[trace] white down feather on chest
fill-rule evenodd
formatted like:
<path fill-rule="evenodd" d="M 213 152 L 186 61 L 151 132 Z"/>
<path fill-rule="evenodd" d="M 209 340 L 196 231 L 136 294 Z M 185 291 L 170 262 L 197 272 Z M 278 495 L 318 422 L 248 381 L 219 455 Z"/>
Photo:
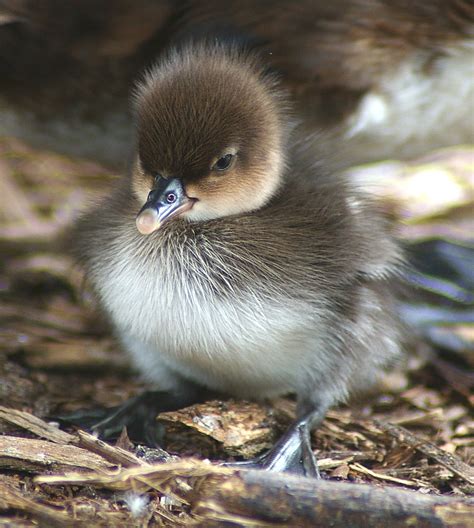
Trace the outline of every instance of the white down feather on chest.
<path fill-rule="evenodd" d="M 145 377 L 165 388 L 173 385 L 173 371 L 214 389 L 245 397 L 264 397 L 296 391 L 306 375 L 303 366 L 309 363 L 304 358 L 315 353 L 328 340 L 322 320 L 315 305 L 296 299 L 282 298 L 269 298 L 268 292 L 249 289 L 245 291 L 233 291 L 231 296 L 223 297 L 212 292 L 200 269 L 176 268 L 171 261 L 153 262 L 153 272 L 144 264 L 143 256 L 136 253 L 128 246 L 122 246 L 107 263 L 94 271 L 94 281 L 100 297 L 124 345 Z"/>

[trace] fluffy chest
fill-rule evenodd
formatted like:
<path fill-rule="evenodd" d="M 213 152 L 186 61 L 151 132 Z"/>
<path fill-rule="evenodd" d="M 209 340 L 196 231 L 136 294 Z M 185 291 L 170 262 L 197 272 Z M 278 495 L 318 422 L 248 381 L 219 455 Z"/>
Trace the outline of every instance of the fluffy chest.
<path fill-rule="evenodd" d="M 234 285 L 232 273 L 225 276 L 227 295 L 219 295 L 209 275 L 209 267 L 201 266 L 199 260 L 189 259 L 179 265 L 167 258 L 155 260 L 150 269 L 142 256 L 121 248 L 107 264 L 95 272 L 95 284 L 104 305 L 119 333 L 129 344 L 132 339 L 145 345 L 148 362 L 163 361 L 198 381 L 215 388 L 249 395 L 294 390 L 302 376 L 298 366 L 305 363 L 304 358 L 313 352 L 324 333 L 315 308 L 300 300 L 273 296 L 264 284 L 259 282 L 242 289 L 237 279 Z"/>

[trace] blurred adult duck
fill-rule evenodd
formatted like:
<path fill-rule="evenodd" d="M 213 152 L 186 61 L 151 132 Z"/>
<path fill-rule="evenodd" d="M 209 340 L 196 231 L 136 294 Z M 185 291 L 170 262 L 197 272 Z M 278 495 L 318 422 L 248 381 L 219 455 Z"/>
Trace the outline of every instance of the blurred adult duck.
<path fill-rule="evenodd" d="M 302 120 L 300 132 L 313 152 L 323 152 L 327 160 L 340 167 L 377 159 L 412 157 L 437 147 L 473 141 L 471 111 L 474 99 L 474 65 L 472 60 L 474 17 L 474 2 L 467 0 L 338 0 L 328 3 L 321 0 L 261 0 L 198 1 L 144 0 L 134 2 L 103 0 L 97 2 L 77 0 L 63 4 L 50 0 L 39 4 L 26 0 L 2 0 L 0 4 L 0 83 L 1 133 L 17 135 L 37 144 L 69 153 L 94 158 L 115 166 L 131 142 L 132 129 L 127 109 L 128 94 L 134 77 L 166 49 L 184 40 L 214 37 L 218 40 L 238 39 L 261 52 L 267 65 L 278 73 L 295 102 L 295 108 Z"/>

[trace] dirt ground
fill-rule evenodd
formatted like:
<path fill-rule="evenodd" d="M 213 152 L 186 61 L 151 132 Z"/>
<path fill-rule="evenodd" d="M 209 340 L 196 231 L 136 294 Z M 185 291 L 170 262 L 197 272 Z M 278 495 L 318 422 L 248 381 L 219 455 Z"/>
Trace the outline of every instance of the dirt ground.
<path fill-rule="evenodd" d="M 291 516 L 277 524 L 218 501 L 216 487 L 225 485 L 236 471 L 206 462 L 250 458 L 268 447 L 294 416 L 294 401 L 285 398 L 262 406 L 251 402 L 215 401 L 159 416 L 163 450 L 137 445 L 124 432 L 114 446 L 101 443 L 93 436 L 70 429 L 61 433 L 54 417 L 81 408 L 115 405 L 143 390 L 145 386 L 130 369 L 124 356 L 100 317 L 79 271 L 63 250 L 67 228 L 82 208 L 105 189 L 115 176 L 101 166 L 32 149 L 11 138 L 0 139 L 0 526 L 176 526 L 180 525 L 221 526 L 293 526 Z M 313 445 L 324 480 L 416 491 L 421 495 L 440 496 L 463 500 L 474 495 L 474 434 L 473 397 L 474 333 L 472 324 L 450 324 L 446 321 L 436 328 L 437 335 L 446 335 L 458 344 L 449 352 L 440 353 L 424 339 L 415 339 L 404 364 L 388 375 L 380 390 L 353 404 L 332 410 L 313 437 Z M 438 234 L 465 240 L 472 237 L 474 190 L 473 150 L 465 146 L 431 154 L 413 163 L 391 162 L 352 170 L 354 179 L 382 175 L 385 181 L 382 192 L 397 198 L 401 237 L 410 242 Z M 443 185 L 442 198 L 432 188 L 433 177 Z M 466 526 L 466 516 L 445 525 Z"/>

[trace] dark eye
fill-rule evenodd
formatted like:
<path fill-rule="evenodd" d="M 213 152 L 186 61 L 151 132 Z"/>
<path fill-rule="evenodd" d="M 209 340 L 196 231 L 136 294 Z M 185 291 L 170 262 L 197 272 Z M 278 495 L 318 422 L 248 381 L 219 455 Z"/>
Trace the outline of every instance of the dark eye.
<path fill-rule="evenodd" d="M 222 171 L 226 170 L 231 166 L 234 156 L 233 154 L 226 154 L 220 158 L 216 161 L 213 167 L 214 170 Z"/>
<path fill-rule="evenodd" d="M 172 204 L 173 203 L 177 200 L 177 198 L 176 194 L 175 194 L 171 192 L 167 193 L 165 197 L 167 202 L 168 203 Z"/>

